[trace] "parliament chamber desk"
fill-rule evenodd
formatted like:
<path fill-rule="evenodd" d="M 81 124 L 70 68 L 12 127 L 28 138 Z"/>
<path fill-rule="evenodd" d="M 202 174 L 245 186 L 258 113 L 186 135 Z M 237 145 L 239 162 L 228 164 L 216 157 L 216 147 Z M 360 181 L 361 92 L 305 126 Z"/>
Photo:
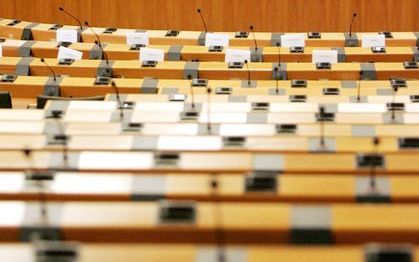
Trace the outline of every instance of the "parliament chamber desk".
<path fill-rule="evenodd" d="M 121 135 L 102 135 L 98 134 L 78 135 L 67 135 L 66 148 L 70 150 L 129 151 L 149 150 L 172 151 L 205 151 L 228 152 L 244 151 L 255 153 L 274 152 L 278 153 L 285 152 L 320 152 L 355 153 L 359 152 L 402 153 L 419 149 L 418 142 L 417 133 L 412 132 L 407 138 L 391 137 L 381 138 L 379 146 L 374 146 L 370 137 L 353 138 L 349 135 L 342 137 L 335 135 L 333 127 L 327 126 L 327 134 L 323 137 L 325 145 L 321 145 L 319 128 L 308 135 L 309 137 L 282 135 L 275 136 L 274 126 L 267 126 L 266 130 L 272 129 L 272 135 L 257 136 L 253 135 L 238 136 L 244 134 L 224 134 L 224 136 L 196 135 L 189 134 L 185 135 L 131 135 L 127 134 Z M 23 150 L 27 148 L 38 150 L 59 150 L 61 142 L 54 137 L 61 135 L 57 132 L 46 135 L 7 135 L 0 134 L 0 150 Z M 220 133 L 228 132 L 229 125 L 224 125 Z M 410 128 L 411 132 L 419 127 L 417 125 Z M 242 142 L 234 142 L 235 138 L 243 140 Z M 5 122 L 0 122 L 0 124 L 14 124 Z M 166 127 L 177 127 L 181 130 L 181 126 L 171 126 Z M 339 133 L 342 128 L 337 128 Z M 406 142 L 411 138 L 412 142 Z M 16 127 L 22 128 L 21 124 Z M 69 126 L 67 130 L 72 130 Z M 345 129 L 349 132 L 349 128 Z"/>
<path fill-rule="evenodd" d="M 292 81 L 257 80 L 251 82 L 252 88 L 247 88 L 247 81 L 239 80 L 208 80 L 206 86 L 192 86 L 196 101 L 207 101 L 207 87 L 211 87 L 211 102 L 225 102 L 234 101 L 234 97 L 227 96 L 242 96 L 238 101 L 254 101 L 250 99 L 260 99 L 253 102 L 267 102 L 272 101 L 284 102 L 290 100 L 284 95 L 306 95 L 307 101 L 322 99 L 326 101 L 351 102 L 350 98 L 355 102 L 355 97 L 358 93 L 362 98 L 361 102 L 387 101 L 395 94 L 391 82 L 387 80 L 353 81 L 336 81 L 326 80 L 314 81 L 308 80 L 305 87 L 292 87 Z M 95 78 L 69 77 L 65 76 L 58 78 L 55 84 L 52 78 L 47 76 L 18 76 L 13 82 L 0 82 L 0 91 L 6 91 L 11 92 L 13 98 L 33 98 L 46 93 L 45 86 L 53 84 L 59 87 L 60 95 L 64 97 L 79 97 L 103 95 L 116 92 L 111 84 L 101 85 L 95 84 Z M 187 94 L 186 100 L 191 102 L 191 81 L 178 79 L 130 78 L 113 80 L 121 94 L 128 93 L 128 102 L 136 98 L 135 93 L 146 94 L 138 97 L 152 101 L 169 101 L 169 95 L 180 94 Z M 406 87 L 398 88 L 397 99 L 401 96 L 419 95 L 419 81 L 406 79 Z M 338 90 L 327 91 L 331 88 Z"/>
<path fill-rule="evenodd" d="M 189 76 L 192 78 L 198 78 L 225 80 L 238 78 L 244 80 L 248 87 L 252 87 L 252 82 L 248 80 L 250 71 L 251 80 L 269 80 L 273 79 L 274 68 L 278 65 L 275 63 L 248 63 L 249 71 L 246 66 L 239 69 L 233 69 L 229 68 L 227 63 L 221 62 L 194 62 L 172 61 L 159 62 L 155 67 L 143 67 L 139 61 L 125 60 L 117 60 L 115 61 L 109 61 L 109 66 L 112 70 L 113 76 L 118 76 L 126 78 L 135 78 L 154 77 L 164 79 L 185 79 Z M 357 80 L 361 79 L 378 80 L 387 80 L 394 77 L 413 79 L 417 79 L 419 74 L 419 68 L 406 69 L 402 63 L 396 63 L 339 63 L 331 65 L 331 69 L 316 69 L 316 65 L 312 63 L 281 63 L 281 71 L 286 72 L 286 79 L 299 79 L 316 80 L 320 79 L 341 80 Z M 46 62 L 52 67 L 56 74 L 63 75 L 68 75 L 76 77 L 93 77 L 103 70 L 109 69 L 105 61 L 91 60 L 84 60 L 76 61 L 70 65 L 59 65 L 57 59 L 46 59 Z M 37 58 L 22 58 L 4 57 L 0 59 L 0 74 L 12 74 L 16 73 L 19 66 L 23 64 L 30 75 L 37 76 L 47 76 L 51 74 L 49 68 Z"/>
<path fill-rule="evenodd" d="M 323 96 L 325 101 L 351 102 L 356 102 L 354 97 L 359 94 L 362 98 L 361 102 L 387 101 L 395 94 L 390 80 L 358 81 L 334 81 L 326 80 L 314 81 L 308 80 L 305 87 L 292 87 L 292 81 L 284 81 L 264 80 L 252 81 L 252 88 L 247 87 L 247 81 L 239 80 L 208 80 L 207 86 L 192 86 L 196 101 L 207 101 L 207 87 L 211 87 L 211 102 L 233 102 L 234 98 L 227 95 L 242 96 L 239 101 L 252 101 L 253 97 L 261 100 L 254 102 L 273 101 L 284 102 L 289 100 L 285 95 L 306 95 L 307 100 L 315 101 Z M 103 95 L 110 93 L 115 93 L 115 89 L 110 84 L 102 85 L 95 84 L 96 78 L 60 77 L 55 84 L 50 76 L 18 76 L 14 82 L 0 82 L 0 91 L 10 92 L 14 98 L 35 98 L 39 95 L 46 94 L 45 86 L 53 84 L 59 87 L 61 97 L 79 97 Z M 187 94 L 186 100 L 191 102 L 191 80 L 163 79 L 133 79 L 113 79 L 119 92 L 128 94 L 127 98 L 120 96 L 129 101 L 136 99 L 135 93 L 147 94 L 137 99 L 147 99 L 151 101 L 169 101 L 169 95 L 180 94 Z M 419 80 L 406 80 L 406 87 L 399 88 L 396 95 L 401 96 L 419 95 Z M 379 96 L 376 101 L 372 96 Z M 159 94 L 159 96 L 152 95 L 150 94 Z M 329 91 L 331 87 L 333 92 Z"/>
<path fill-rule="evenodd" d="M 29 29 L 34 40 L 43 41 L 54 41 L 56 38 L 56 25 L 52 24 L 45 24 L 23 21 L 10 25 L 15 20 L 7 19 L 2 19 L 0 22 L 0 37 L 15 39 L 21 39 L 25 28 Z M 166 37 L 167 30 L 140 30 L 147 32 L 149 36 L 149 42 L 153 45 L 197 45 L 199 40 L 202 36 L 204 32 L 192 31 L 182 31 L 175 37 Z M 328 46 L 341 47 L 345 46 L 345 37 L 344 33 L 321 33 L 321 39 L 309 39 L 306 33 L 306 46 Z M 419 32 L 391 32 L 392 37 L 386 39 L 387 46 L 419 46 Z M 93 30 L 100 36 L 101 42 L 108 43 L 126 43 L 126 33 L 138 31 L 135 29 L 119 29 L 110 33 L 103 33 L 107 28 L 99 28 L 93 27 Z M 281 33 L 272 33 L 256 32 L 255 37 L 259 46 L 275 46 L 280 40 Z M 235 46 L 253 46 L 254 42 L 253 38 L 250 34 L 247 38 L 235 38 L 235 32 L 224 32 L 224 34 L 228 34 L 230 39 L 230 45 Z M 84 27 L 81 37 L 84 42 L 94 42 L 97 40 L 94 34 L 91 30 L 87 30 Z M 360 40 L 363 35 L 374 34 L 378 34 L 373 32 L 367 33 L 361 33 L 355 32 L 352 34 Z M 64 25 L 62 29 L 70 29 L 79 30 L 80 26 L 74 26 Z M 358 46 L 362 43 L 358 40 Z"/>
<path fill-rule="evenodd" d="M 281 62 L 311 62 L 313 50 L 337 50 L 339 54 L 339 62 L 390 62 L 419 61 L 419 50 L 415 47 L 387 47 L 385 53 L 374 53 L 371 48 L 353 47 L 340 48 L 314 47 L 308 47 L 304 49 L 304 53 L 292 53 L 289 48 L 265 47 L 260 47 L 262 54 L 262 61 L 267 62 L 276 62 L 280 59 Z M 211 52 L 208 47 L 202 46 L 185 46 L 153 45 L 149 45 L 148 48 L 160 49 L 165 51 L 165 60 L 172 61 L 191 61 L 195 60 L 203 62 L 216 61 L 220 62 L 225 60 L 225 49 L 229 49 L 251 50 L 251 47 L 236 47 L 232 46 L 224 48 L 221 52 Z M 13 57 L 34 56 L 32 57 L 56 58 L 58 54 L 58 43 L 54 42 L 7 40 L 3 44 L 3 56 Z M 140 51 L 130 50 L 130 46 L 126 44 L 102 44 L 104 50 L 109 60 L 138 60 Z M 92 52 L 98 46 L 93 43 L 72 43 L 68 48 L 83 52 L 83 59 L 89 59 L 92 55 L 94 59 L 100 59 L 100 57 L 95 57 Z"/>
<path fill-rule="evenodd" d="M 66 123 L 37 121 L 24 119 L 14 120 L 0 120 L 0 130 L 2 145 L 3 148 L 17 149 L 22 148 L 26 145 L 38 149 L 53 141 L 52 136 L 61 132 L 71 137 L 96 136 L 104 139 L 109 136 L 122 137 L 127 137 L 130 142 L 130 136 L 203 136 L 207 135 L 231 137 L 236 136 L 267 138 L 293 139 L 301 137 L 301 139 L 314 138 L 321 136 L 321 126 L 318 124 L 296 124 L 295 127 L 291 126 L 289 130 L 281 130 L 281 124 L 227 124 L 213 125 L 210 134 L 206 129 L 206 124 L 188 123 L 146 123 L 139 126 L 131 126 L 117 122 L 109 123 L 93 122 L 70 122 Z M 342 138 L 366 138 L 383 137 L 387 144 L 391 139 L 417 136 L 418 125 L 411 125 L 389 124 L 380 125 L 368 124 L 359 125 L 341 124 L 329 124 L 324 125 L 323 133 L 325 137 Z M 365 141 L 362 145 L 364 150 L 368 150 L 372 148 L 367 139 L 360 139 L 357 141 Z M 121 146 L 128 148 L 134 145 L 129 143 Z M 18 141 L 20 136 L 25 137 L 26 141 Z M 397 142 L 390 142 L 395 149 Z"/>
<path fill-rule="evenodd" d="M 45 207 L 47 211 L 44 217 L 39 210 L 42 202 L 0 201 L 0 212 L 7 215 L 0 217 L 0 227 L 4 233 L 0 236 L 0 241 L 13 242 L 30 239 L 31 232 L 44 231 L 58 235 L 63 240 L 70 241 L 97 242 L 182 243 L 218 243 L 220 230 L 225 243 L 238 244 L 309 243 L 314 240 L 305 235 L 308 226 L 316 231 L 314 243 L 330 244 L 362 244 L 367 239 L 372 242 L 389 243 L 393 242 L 419 244 L 419 207 L 414 204 L 393 204 L 389 205 L 365 204 L 320 204 L 316 205 L 302 204 L 262 203 L 236 203 L 223 202 L 211 203 L 187 201 L 133 202 L 56 202 L 46 203 Z M 186 208 L 183 218 L 173 219 L 167 209 L 168 205 Z"/>
<path fill-rule="evenodd" d="M 145 173 L 174 172 L 197 173 L 219 172 L 232 173 L 258 171 L 270 171 L 292 173 L 341 173 L 356 174 L 361 173 L 370 174 L 374 165 L 376 173 L 397 174 L 395 173 L 417 174 L 419 165 L 416 151 L 411 151 L 400 153 L 387 153 L 380 155 L 372 154 L 380 158 L 379 163 L 371 164 L 371 154 L 355 153 L 337 153 L 321 151 L 313 153 L 299 152 L 275 153 L 271 152 L 259 153 L 246 152 L 188 151 L 182 152 L 162 151 L 131 152 L 119 151 L 98 151 L 94 150 L 74 151 L 69 151 L 65 149 L 58 151 L 34 151 L 28 157 L 23 150 L 14 150 L 0 151 L 0 171 L 23 171 L 29 168 L 39 170 L 64 169 L 77 170 L 81 172 L 124 172 Z"/>
<path fill-rule="evenodd" d="M 409 176 L 404 174 L 388 175 L 380 175 L 374 178 L 367 176 L 340 174 L 300 174 L 296 175 L 287 173 L 264 175 L 248 173 L 225 174 L 221 173 L 208 174 L 204 173 L 188 174 L 177 173 L 147 174 L 138 175 L 127 173 L 99 173 L 53 172 L 47 173 L 51 178 L 42 181 L 36 180 L 37 173 L 29 171 L 23 172 L 0 172 L 0 200 L 34 201 L 43 199 L 49 201 L 96 201 L 100 202 L 117 201 L 127 201 L 190 200 L 202 202 L 232 201 L 237 202 L 273 202 L 296 203 L 374 203 L 374 197 L 382 202 L 391 203 L 419 203 L 419 193 L 417 189 L 419 185 L 419 175 Z M 374 190 L 369 184 L 374 179 L 378 183 Z M 265 179 L 265 185 L 258 185 L 258 178 Z M 211 188 L 214 181 L 219 185 L 216 189 Z M 269 178 L 271 183 L 267 182 Z"/>
<path fill-rule="evenodd" d="M 171 262 L 194 262 L 217 261 L 217 255 L 221 248 L 214 245 L 159 244 L 80 244 L 68 243 L 72 246 L 75 245 L 75 249 L 78 253 L 78 262 L 98 262 L 96 261 L 109 262 L 121 261 L 128 262 L 148 261 Z M 247 245 L 243 246 L 237 245 L 227 245 L 222 247 L 225 257 L 227 261 L 260 262 L 275 262 L 279 261 L 300 262 L 304 261 L 319 262 L 365 262 L 368 246 L 347 245 L 343 245 L 331 247 L 325 246 L 309 246 L 263 245 Z M 45 249 L 45 245 L 36 243 L 35 245 L 25 244 L 0 244 L 0 255 L 7 261 L 25 262 L 30 261 L 35 261 L 36 251 Z M 417 262 L 419 255 L 419 248 L 416 246 L 408 246 L 412 251 L 413 258 L 412 262 Z"/>

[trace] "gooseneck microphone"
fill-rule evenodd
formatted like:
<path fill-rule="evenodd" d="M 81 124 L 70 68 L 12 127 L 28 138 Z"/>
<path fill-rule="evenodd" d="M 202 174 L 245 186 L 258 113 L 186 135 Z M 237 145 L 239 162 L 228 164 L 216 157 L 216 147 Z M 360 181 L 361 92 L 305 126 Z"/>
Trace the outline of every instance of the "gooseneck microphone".
<path fill-rule="evenodd" d="M 248 85 L 250 88 L 251 84 L 251 74 L 248 64 L 248 60 L 244 60 L 245 66 L 246 64 L 247 74 Z"/>
<path fill-rule="evenodd" d="M 95 38 L 96 38 L 99 45 L 101 46 L 102 44 L 98 34 L 93 30 L 93 27 L 92 29 L 87 21 L 84 22 L 84 23 L 86 27 L 88 27 L 92 32 L 95 36 Z"/>
<path fill-rule="evenodd" d="M 279 81 L 278 77 L 279 78 L 278 76 L 279 68 L 277 67 L 274 68 L 275 74 L 275 84 L 276 82 L 275 93 L 278 94 L 279 94 L 279 90 L 278 79 Z"/>
<path fill-rule="evenodd" d="M 250 25 L 249 29 L 251 30 L 254 43 L 255 47 L 255 50 L 258 50 L 257 40 L 256 39 L 254 30 L 254 26 L 252 25 Z"/>
<path fill-rule="evenodd" d="M 46 65 L 49 70 L 53 75 L 53 79 L 55 83 L 56 81 L 56 74 L 54 70 L 53 71 L 52 67 L 49 66 L 47 62 L 46 62 L 44 58 L 41 58 L 40 61 Z"/>
<path fill-rule="evenodd" d="M 281 54 L 280 43 L 277 43 L 276 46 L 277 46 L 278 54 L 278 66 L 280 69 L 281 65 Z"/>
<path fill-rule="evenodd" d="M 107 54 L 104 50 L 103 47 L 102 43 L 98 34 L 94 31 L 92 27 L 90 27 L 88 22 L 86 20 L 84 24 L 85 24 L 92 32 L 95 36 L 96 40 L 95 43 L 100 49 L 102 53 L 104 58 L 105 58 L 108 69 L 108 73 L 110 71 L 109 66 L 109 62 Z"/>
<path fill-rule="evenodd" d="M 59 11 L 64 12 L 66 14 L 78 23 L 81 31 L 83 31 L 83 29 L 81 21 L 76 17 L 70 13 L 62 7 L 61 6 L 57 9 L 59 9 Z"/>
<path fill-rule="evenodd" d="M 192 80 L 192 75 L 188 75 L 187 77 L 189 81 L 190 86 L 190 90 L 192 102 L 191 106 L 193 111 L 195 110 L 195 101 L 193 89 Z"/>
<path fill-rule="evenodd" d="M 359 79 L 357 83 L 358 83 L 357 88 L 357 102 L 360 102 L 361 100 L 361 79 Z"/>
<path fill-rule="evenodd" d="M 226 238 L 223 226 L 223 210 L 222 203 L 220 203 L 219 188 L 219 183 L 217 175 L 213 174 L 210 182 L 211 192 L 212 199 L 215 206 L 214 213 L 214 219 L 216 226 L 215 233 L 217 249 L 217 257 L 216 262 L 226 262 L 225 250 Z"/>
<path fill-rule="evenodd" d="M 211 132 L 211 123 L 210 119 L 211 111 L 211 94 L 212 90 L 211 87 L 208 87 L 207 90 L 207 118 L 208 116 L 207 125 L 207 130 L 210 135 Z"/>
<path fill-rule="evenodd" d="M 120 94 L 119 89 L 114 80 L 113 82 L 112 80 L 111 85 L 113 87 L 116 97 L 116 101 L 117 99 L 118 106 L 120 110 L 120 119 L 121 123 L 123 122 L 124 118 L 124 107 L 120 98 Z"/>
<path fill-rule="evenodd" d="M 202 10 L 198 8 L 197 10 L 196 10 L 200 17 L 205 30 L 205 34 L 206 33 L 208 32 L 206 23 L 201 11 Z"/>
<path fill-rule="evenodd" d="M 353 13 L 350 24 L 349 31 L 349 36 L 352 36 L 352 30 L 353 24 L 357 15 L 356 13 Z"/>

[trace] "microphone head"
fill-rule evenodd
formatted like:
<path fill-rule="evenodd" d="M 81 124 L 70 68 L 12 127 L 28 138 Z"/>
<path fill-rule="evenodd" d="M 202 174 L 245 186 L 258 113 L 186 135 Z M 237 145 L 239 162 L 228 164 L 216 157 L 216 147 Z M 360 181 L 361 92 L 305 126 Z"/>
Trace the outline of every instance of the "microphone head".
<path fill-rule="evenodd" d="M 192 75 L 188 74 L 190 75 L 187 75 L 188 80 L 191 80 L 192 79 Z"/>
<path fill-rule="evenodd" d="M 275 44 L 277 45 L 275 46 L 280 47 L 280 43 L 279 42 Z"/>
<path fill-rule="evenodd" d="M 99 44 L 98 40 L 95 40 L 94 44 L 95 43 L 97 46 Z"/>
<path fill-rule="evenodd" d="M 207 89 L 207 93 L 210 94 L 212 91 L 211 87 L 208 87 Z"/>
<path fill-rule="evenodd" d="M 245 58 L 244 63 L 247 64 L 248 62 L 247 58 L 246 60 Z"/>
<path fill-rule="evenodd" d="M 116 87 L 116 85 L 115 81 L 111 81 L 111 85 L 112 87 Z"/>
<path fill-rule="evenodd" d="M 274 70 L 276 72 L 278 72 L 279 68 L 278 70 L 278 67 L 275 67 Z"/>
<path fill-rule="evenodd" d="M 374 138 L 373 142 L 375 146 L 379 145 L 380 141 L 378 137 L 374 137 Z"/>
<path fill-rule="evenodd" d="M 61 11 L 64 11 L 63 7 L 59 6 L 61 7 L 57 8 Z"/>
<path fill-rule="evenodd" d="M 89 23 L 86 21 L 83 23 L 87 26 L 89 26 Z"/>
<path fill-rule="evenodd" d="M 357 13 L 353 13 L 353 17 L 356 17 L 357 15 Z"/>
<path fill-rule="evenodd" d="M 254 27 L 255 26 L 251 25 L 249 26 L 250 30 L 254 30 Z"/>
<path fill-rule="evenodd" d="M 40 58 L 40 61 L 44 63 L 45 61 L 45 59 L 44 58 Z"/>
<path fill-rule="evenodd" d="M 32 151 L 30 148 L 24 148 L 23 153 L 24 151 L 25 156 L 27 157 L 31 155 Z"/>
<path fill-rule="evenodd" d="M 201 13 L 201 9 L 199 7 L 196 11 L 199 13 Z"/>

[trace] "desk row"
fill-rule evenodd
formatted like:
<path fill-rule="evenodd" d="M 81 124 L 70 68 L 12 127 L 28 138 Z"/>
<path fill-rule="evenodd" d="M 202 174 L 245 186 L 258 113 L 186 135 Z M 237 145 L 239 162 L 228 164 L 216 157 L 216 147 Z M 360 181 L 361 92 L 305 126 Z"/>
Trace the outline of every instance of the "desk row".
<path fill-rule="evenodd" d="M 80 122 L 70 122 L 44 121 L 41 116 L 41 120 L 21 119 L 17 119 L 25 121 L 9 120 L 0 120 L 0 133 L 2 136 L 13 135 L 44 135 L 64 134 L 70 136 L 106 136 L 110 137 L 131 135 L 154 136 L 196 136 L 215 135 L 227 137 L 229 136 L 260 137 L 280 137 L 284 138 L 305 137 L 318 137 L 322 134 L 327 137 L 342 138 L 346 137 L 363 138 L 386 137 L 417 137 L 419 125 L 406 125 L 392 124 L 378 125 L 370 124 L 358 125 L 326 123 L 322 126 L 318 124 L 222 124 L 212 124 L 210 132 L 207 129 L 207 124 L 189 123 L 153 123 L 135 124 L 114 122 L 110 123 Z"/>
<path fill-rule="evenodd" d="M 402 96 L 419 95 L 419 81 L 400 79 L 368 81 L 313 81 L 301 79 L 286 81 L 252 80 L 250 89 L 246 80 L 211 80 L 203 79 L 179 80 L 144 78 L 146 79 L 112 79 L 120 93 L 137 94 L 130 95 L 128 101 L 140 101 L 144 99 L 152 101 L 186 100 L 191 102 L 192 97 L 173 97 L 177 94 L 184 94 L 191 95 L 191 90 L 193 90 L 195 101 L 208 101 L 208 87 L 213 102 L 231 102 L 238 101 L 245 102 L 251 96 L 266 96 L 255 102 L 274 101 L 285 102 L 290 100 L 284 95 L 306 95 L 308 101 L 323 96 L 325 100 L 335 100 L 340 102 L 352 100 L 359 94 L 361 102 L 373 102 L 377 99 L 389 102 L 391 96 Z M 64 97 L 81 97 L 103 95 L 117 92 L 111 83 L 105 82 L 100 78 L 57 77 L 55 83 L 53 77 L 6 75 L 1 76 L 0 90 L 11 92 L 13 97 L 27 97 L 34 98 L 40 95 L 60 95 Z M 225 95 L 238 96 L 248 96 L 249 97 L 232 98 Z"/>
<path fill-rule="evenodd" d="M 350 204 L 317 205 L 265 203 L 201 203 L 178 201 L 173 202 L 163 201 L 157 202 L 87 202 L 81 203 L 67 202 L 63 203 L 57 202 L 48 203 L 42 202 L 0 202 L 0 210 L 3 215 L 0 219 L 0 241 L 10 241 L 29 240 L 36 235 L 53 239 L 71 240 L 88 242 L 194 243 L 215 243 L 220 241 L 220 233 L 224 243 L 270 244 L 279 243 L 301 244 L 306 243 L 329 244 L 333 243 L 360 244 L 372 242 L 401 242 L 419 244 L 419 207 L 415 204 L 368 205 Z M 45 213 L 40 212 L 45 207 Z"/>
<path fill-rule="evenodd" d="M 205 32 L 194 31 L 160 30 L 129 29 L 107 28 L 92 27 L 93 31 L 83 27 L 67 25 L 51 24 L 43 24 L 25 21 L 21 21 L 9 19 L 1 19 L 0 24 L 1 32 L 0 36 L 8 38 L 18 39 L 50 41 L 56 41 L 57 33 L 58 29 L 78 30 L 79 36 L 77 40 L 85 42 L 94 42 L 98 40 L 94 33 L 99 35 L 102 42 L 117 43 L 127 43 L 127 34 L 134 33 L 146 33 L 143 37 L 147 37 L 150 44 L 177 45 L 201 45 L 205 44 L 206 36 Z M 347 33 L 325 33 L 314 32 L 303 35 L 307 46 L 330 46 L 334 47 L 353 46 L 360 46 L 362 36 L 367 35 L 377 35 L 377 32 L 373 33 L 366 33 L 355 32 L 350 35 Z M 419 32 L 381 32 L 385 37 L 386 45 L 391 46 L 419 46 L 418 42 L 419 36 Z M 279 43 L 281 46 L 281 35 L 295 35 L 295 33 L 271 33 L 257 32 L 253 34 L 259 46 L 275 46 Z M 254 42 L 254 38 L 249 36 L 249 32 L 218 32 L 226 35 L 229 39 L 229 44 L 235 46 L 253 46 Z"/>
<path fill-rule="evenodd" d="M 174 200 L 191 200 L 209 202 L 225 201 L 244 202 L 255 202 L 318 203 L 348 203 L 352 202 L 367 203 L 383 202 L 402 203 L 419 203 L 419 176 L 396 175 L 372 177 L 358 176 L 349 176 L 338 174 L 318 175 L 305 175 L 279 174 L 272 172 L 263 172 L 228 174 L 147 174 L 137 175 L 126 173 L 103 174 L 68 172 L 0 172 L 0 200 L 38 200 L 43 193 L 42 199 L 50 201 L 135 201 L 146 200 L 155 201 L 163 199 Z"/>
<path fill-rule="evenodd" d="M 415 47 L 388 47 L 377 52 L 370 48 L 354 47 L 339 48 L 315 47 L 307 47 L 302 49 L 294 50 L 296 48 L 274 47 L 258 47 L 257 54 L 253 47 L 234 47 L 224 48 L 221 46 L 217 47 L 170 45 L 150 45 L 146 48 L 151 48 L 153 52 L 160 54 L 159 59 L 170 61 L 200 61 L 204 62 L 213 61 L 225 61 L 229 53 L 235 50 L 244 50 L 248 52 L 242 54 L 247 57 L 248 61 L 257 62 L 312 62 L 314 57 L 315 50 L 335 50 L 335 54 L 338 62 L 390 62 L 419 61 L 419 50 Z M 59 48 L 63 43 L 51 42 L 10 40 L 6 39 L 2 46 L 3 52 L 3 56 L 16 57 L 27 57 L 32 56 L 36 57 L 51 58 L 64 57 L 76 59 L 103 59 L 103 51 L 110 60 L 139 60 L 148 59 L 146 55 L 147 49 L 143 52 L 142 47 L 123 44 L 102 44 L 102 49 L 93 43 L 70 43 L 64 46 L 73 50 L 78 51 L 73 53 L 71 50 L 63 49 L 59 53 Z M 65 54 L 66 51 L 71 52 L 71 54 Z"/>
<path fill-rule="evenodd" d="M 0 74 L 9 74 L 43 76 L 51 75 L 51 69 L 58 75 L 69 75 L 75 77 L 94 77 L 98 75 L 103 76 L 127 78 L 137 78 L 154 77 L 162 79 L 178 79 L 199 78 L 225 80 L 234 79 L 241 79 L 246 81 L 248 87 L 254 87 L 256 83 L 254 80 L 291 79 L 300 79 L 317 80 L 321 79 L 342 80 L 387 80 L 394 77 L 413 79 L 418 79 L 419 70 L 416 62 L 415 67 L 409 67 L 404 63 L 393 62 L 389 63 L 339 63 L 326 66 L 310 63 L 281 63 L 280 67 L 275 63 L 253 63 L 241 64 L 238 68 L 233 65 L 222 62 L 195 62 L 173 61 L 142 63 L 138 61 L 126 60 L 83 60 L 75 61 L 70 64 L 65 63 L 56 59 L 50 59 L 3 57 L 0 60 Z M 57 80 L 50 84 L 57 84 Z M 109 82 L 104 82 L 100 84 L 109 84 Z M 49 68 L 44 62 L 51 66 Z"/>
<path fill-rule="evenodd" d="M 232 132 L 227 136 L 201 135 L 171 135 L 117 135 L 75 135 L 69 136 L 58 133 L 46 135 L 4 135 L 0 134 L 0 150 L 21 150 L 28 148 L 39 150 L 54 150 L 59 145 L 65 145 L 67 150 L 142 151 L 148 150 L 153 151 L 206 151 L 227 152 L 244 151 L 257 153 L 264 152 L 336 152 L 340 153 L 349 152 L 357 153 L 362 152 L 407 152 L 419 149 L 419 139 L 417 131 L 408 137 L 388 137 L 379 139 L 379 145 L 375 145 L 372 138 L 357 138 L 336 136 L 333 129 L 328 126 L 327 135 L 321 134 L 321 129 L 314 132 L 309 137 L 293 136 L 288 135 L 289 130 L 284 130 L 281 137 L 281 133 L 269 135 L 265 133 L 264 136 L 240 136 L 236 133 Z M 266 129 L 266 131 L 276 131 Z"/>
<path fill-rule="evenodd" d="M 94 172 L 118 172 L 122 171 L 143 173 L 148 172 L 202 172 L 206 173 L 211 172 L 249 172 L 254 170 L 296 173 L 364 173 L 368 174 L 375 171 L 390 173 L 404 173 L 419 174 L 418 153 L 413 151 L 380 154 L 376 153 L 354 153 L 312 152 L 304 153 L 300 152 L 276 153 L 272 152 L 256 153 L 242 151 L 238 152 L 201 151 L 189 152 L 137 152 L 115 151 L 69 151 L 63 147 L 55 150 L 44 151 L 22 150 L 10 150 L 0 151 L 0 169 L 12 171 L 26 170 L 31 167 L 39 170 L 62 169 L 75 169 L 79 171 Z"/>
<path fill-rule="evenodd" d="M 27 244 L 0 244 L 0 256 L 7 261 L 34 261 L 38 259 L 47 257 L 51 252 L 61 258 L 58 254 L 62 250 L 65 258 L 76 257 L 76 262 L 94 262 L 101 261 L 124 262 L 152 261 L 167 262 L 217 262 L 220 254 L 224 255 L 225 261 L 250 262 L 274 262 L 278 261 L 299 262 L 303 261 L 320 262 L 372 262 L 371 258 L 393 255 L 406 261 L 411 262 L 419 262 L 419 247 L 407 245 L 400 245 L 371 244 L 363 246 L 352 245 L 327 247 L 328 246 L 313 246 L 259 245 L 228 245 L 224 246 L 206 245 L 166 244 L 96 244 L 56 242 L 37 242 L 33 245 Z"/>

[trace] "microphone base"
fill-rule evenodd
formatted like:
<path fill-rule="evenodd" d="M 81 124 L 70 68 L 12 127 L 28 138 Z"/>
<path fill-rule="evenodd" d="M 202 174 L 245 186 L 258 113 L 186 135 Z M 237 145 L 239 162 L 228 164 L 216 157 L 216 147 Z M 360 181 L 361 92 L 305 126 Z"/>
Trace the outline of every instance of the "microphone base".
<path fill-rule="evenodd" d="M 263 49 L 262 47 L 258 47 L 257 50 L 254 46 L 250 51 L 251 51 L 251 62 L 263 62 Z"/>
<path fill-rule="evenodd" d="M 345 47 L 355 47 L 359 46 L 359 41 L 357 36 L 356 33 L 352 33 L 351 36 L 349 32 L 345 32 L 344 34 L 345 40 Z"/>
<path fill-rule="evenodd" d="M 244 88 L 256 88 L 257 86 L 257 81 L 253 80 L 247 81 L 249 80 L 242 80 L 241 87 Z"/>

